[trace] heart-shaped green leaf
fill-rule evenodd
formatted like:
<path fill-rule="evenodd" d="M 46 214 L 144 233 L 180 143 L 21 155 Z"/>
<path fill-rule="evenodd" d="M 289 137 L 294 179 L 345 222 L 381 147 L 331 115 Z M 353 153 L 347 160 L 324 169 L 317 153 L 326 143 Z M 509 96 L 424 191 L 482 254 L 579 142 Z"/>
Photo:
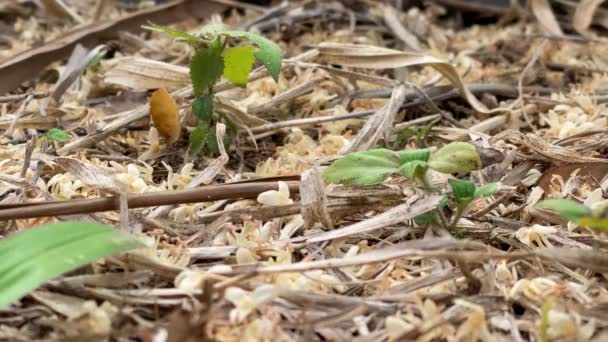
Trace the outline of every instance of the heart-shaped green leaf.
<path fill-rule="evenodd" d="M 452 142 L 431 155 L 429 162 L 429 167 L 443 173 L 464 173 L 481 168 L 481 162 L 480 157 L 474 146 L 468 143 L 460 142 Z"/>
<path fill-rule="evenodd" d="M 328 182 L 336 184 L 353 185 L 368 185 L 380 183 L 389 175 L 392 173 L 398 172 L 400 163 L 398 155 L 394 152 L 386 149 L 374 149 L 372 150 L 350 153 L 335 162 L 324 171 L 323 178 Z"/>
<path fill-rule="evenodd" d="M 70 136 L 68 133 L 61 129 L 57 128 L 51 128 L 47 133 L 47 135 L 51 140 L 59 142 L 64 142 L 69 140 Z"/>
<path fill-rule="evenodd" d="M 249 75 L 252 69 L 255 59 L 254 52 L 255 48 L 252 46 L 240 46 L 227 49 L 224 52 L 224 77 L 232 82 L 236 85 L 243 87 L 245 87 L 247 83 Z"/>
<path fill-rule="evenodd" d="M 12 235 L 0 241 L 0 309 L 7 306 L 50 279 L 57 276 L 103 257 L 138 247 L 142 244 L 137 238 L 102 224 L 86 222 L 61 222 L 35 228 Z"/>
<path fill-rule="evenodd" d="M 493 195 L 497 192 L 500 185 L 500 182 L 494 182 L 496 183 L 491 183 L 481 187 L 478 187 L 475 191 L 475 197 L 488 197 Z"/>

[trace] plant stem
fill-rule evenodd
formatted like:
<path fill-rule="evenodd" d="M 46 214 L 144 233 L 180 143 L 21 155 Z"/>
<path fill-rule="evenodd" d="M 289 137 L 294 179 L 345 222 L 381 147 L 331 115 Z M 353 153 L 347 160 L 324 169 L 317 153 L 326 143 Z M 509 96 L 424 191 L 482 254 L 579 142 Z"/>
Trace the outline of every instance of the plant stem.
<path fill-rule="evenodd" d="M 460 205 L 458 206 L 452 222 L 449 226 L 448 228 L 450 231 L 454 231 L 455 230 L 458 223 L 458 222 L 462 216 L 468 204 L 466 205 Z"/>

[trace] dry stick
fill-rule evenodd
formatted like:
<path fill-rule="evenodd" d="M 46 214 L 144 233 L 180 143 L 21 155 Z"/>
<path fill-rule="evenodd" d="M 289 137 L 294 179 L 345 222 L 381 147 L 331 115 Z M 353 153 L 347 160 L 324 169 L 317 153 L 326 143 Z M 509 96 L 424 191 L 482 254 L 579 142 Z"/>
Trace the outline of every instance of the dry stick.
<path fill-rule="evenodd" d="M 33 99 L 33 95 L 29 94 L 18 109 L 14 115 L 13 119 L 4 134 L 5 137 L 12 138 L 14 132 L 17 126 L 18 121 L 24 113 L 27 106 L 29 102 Z"/>
<path fill-rule="evenodd" d="M 278 189 L 277 182 L 262 182 L 258 183 L 248 183 L 215 185 L 202 187 L 195 189 L 156 192 L 140 194 L 132 194 L 127 196 L 127 203 L 129 208 L 137 208 L 176 204 L 204 202 L 214 201 L 227 199 L 254 198 L 261 192 Z M 0 220 L 18 219 L 51 216 L 79 214 L 116 210 L 120 209 L 120 202 L 118 196 L 100 198 L 40 203 L 28 203 L 4 205 L 0 206 Z M 299 181 L 288 181 L 288 185 L 291 193 L 299 193 Z"/>
<path fill-rule="evenodd" d="M 533 126 L 525 110 L 525 104 L 523 96 L 523 80 L 525 75 L 528 71 L 536 62 L 540 56 L 548 42 L 548 40 L 544 40 L 539 46 L 530 60 L 523 70 L 518 80 L 518 90 L 519 94 L 518 99 L 522 113 L 526 122 L 530 127 L 534 133 L 537 133 L 537 129 Z"/>

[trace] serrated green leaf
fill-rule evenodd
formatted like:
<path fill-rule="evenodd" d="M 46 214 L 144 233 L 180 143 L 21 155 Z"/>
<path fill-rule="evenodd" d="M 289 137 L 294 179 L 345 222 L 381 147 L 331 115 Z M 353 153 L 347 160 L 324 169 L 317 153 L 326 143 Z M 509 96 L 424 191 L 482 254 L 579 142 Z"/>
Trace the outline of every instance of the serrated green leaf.
<path fill-rule="evenodd" d="M 100 258 L 140 246 L 141 242 L 136 238 L 105 225 L 87 222 L 61 222 L 35 228 L 12 235 L 0 241 L 0 309 L 7 306 L 50 279 Z"/>
<path fill-rule="evenodd" d="M 196 127 L 192 132 L 189 138 L 190 148 L 191 152 L 196 155 L 202 151 L 205 146 L 207 141 L 207 137 L 209 130 L 208 124 L 205 123 Z"/>
<path fill-rule="evenodd" d="M 562 216 L 569 220 L 574 222 L 583 217 L 591 215 L 591 209 L 572 200 L 566 199 L 551 199 L 547 200 L 544 200 L 536 206 L 543 209 L 550 209 L 555 211 Z"/>
<path fill-rule="evenodd" d="M 477 188 L 475 192 L 475 197 L 488 197 L 493 195 L 497 192 L 500 185 L 500 181 L 495 183 L 491 183 L 481 187 Z"/>
<path fill-rule="evenodd" d="M 402 175 L 411 180 L 421 176 L 426 172 L 427 166 L 427 162 L 420 160 L 413 160 L 408 162 L 407 162 L 400 166 L 399 171 Z"/>
<path fill-rule="evenodd" d="M 465 206 L 469 204 L 473 200 L 475 193 L 476 188 L 474 183 L 470 181 L 466 180 L 457 180 L 451 179 L 447 181 L 452 189 L 454 197 L 456 201 L 459 206 Z"/>
<path fill-rule="evenodd" d="M 211 120 L 214 108 L 213 99 L 212 95 L 206 94 L 208 95 L 203 95 L 196 98 L 195 99 L 192 104 L 192 113 L 200 120 L 204 122 L 210 122 Z"/>
<path fill-rule="evenodd" d="M 468 143 L 460 142 L 452 142 L 431 155 L 429 161 L 429 167 L 443 173 L 464 173 L 481 168 L 481 162 L 480 157 L 474 146 Z"/>
<path fill-rule="evenodd" d="M 243 87 L 245 87 L 247 83 L 249 74 L 251 72 L 255 59 L 254 52 L 255 48 L 252 46 L 244 46 L 240 47 L 235 47 L 224 50 L 224 77 L 236 85 Z"/>
<path fill-rule="evenodd" d="M 142 28 L 153 31 L 164 33 L 174 37 L 183 39 L 191 43 L 204 43 L 207 41 L 196 36 L 192 35 L 185 32 L 174 30 L 164 26 L 156 25 L 151 23 L 148 25 L 143 25 Z"/>
<path fill-rule="evenodd" d="M 254 54 L 255 58 L 263 64 L 270 72 L 274 80 L 278 82 L 278 80 L 281 68 L 281 51 L 279 46 L 272 41 L 264 37 L 250 32 L 230 30 L 221 33 L 236 38 L 245 38 L 251 40 L 258 46 L 258 50 Z"/>
<path fill-rule="evenodd" d="M 323 175 L 324 180 L 331 183 L 338 184 L 361 186 L 381 183 L 389 174 L 398 172 L 400 163 L 398 155 L 392 151 L 385 149 L 376 149 L 372 150 L 350 153 L 335 162 L 326 169 Z"/>
<path fill-rule="evenodd" d="M 200 48 L 196 53 L 192 59 L 190 67 L 190 73 L 194 92 L 196 96 L 198 96 L 210 90 L 213 86 L 222 76 L 224 68 L 224 61 L 220 52 L 222 48 L 214 47 Z"/>
<path fill-rule="evenodd" d="M 70 139 L 70 135 L 66 132 L 63 130 L 59 128 L 51 128 L 47 133 L 47 135 L 51 140 L 59 142 L 64 142 L 69 140 Z"/>
<path fill-rule="evenodd" d="M 398 152 L 401 163 L 405 163 L 416 160 L 421 161 L 427 162 L 429 160 L 430 154 L 430 150 L 428 149 L 415 149 L 413 150 L 406 150 L 400 151 Z"/>

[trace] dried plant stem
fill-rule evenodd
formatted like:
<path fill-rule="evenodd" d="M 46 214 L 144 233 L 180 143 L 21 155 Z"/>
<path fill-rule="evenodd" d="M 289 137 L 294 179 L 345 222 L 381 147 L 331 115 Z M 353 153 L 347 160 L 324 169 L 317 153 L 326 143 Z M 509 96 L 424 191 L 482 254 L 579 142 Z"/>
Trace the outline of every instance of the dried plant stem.
<path fill-rule="evenodd" d="M 214 201 L 227 199 L 250 198 L 255 198 L 259 193 L 270 190 L 278 190 L 277 182 L 260 182 L 258 183 L 248 183 L 217 185 L 208 186 L 192 189 L 156 192 L 140 194 L 132 194 L 127 196 L 127 204 L 130 209 L 166 205 Z M 28 203 L 0 206 L 0 220 L 4 220 L 28 218 L 63 215 L 82 214 L 113 210 L 118 210 L 120 206 L 119 196 L 101 198 L 63 201 L 40 203 Z M 291 193 L 299 193 L 299 181 L 289 181 L 288 183 Z"/>

